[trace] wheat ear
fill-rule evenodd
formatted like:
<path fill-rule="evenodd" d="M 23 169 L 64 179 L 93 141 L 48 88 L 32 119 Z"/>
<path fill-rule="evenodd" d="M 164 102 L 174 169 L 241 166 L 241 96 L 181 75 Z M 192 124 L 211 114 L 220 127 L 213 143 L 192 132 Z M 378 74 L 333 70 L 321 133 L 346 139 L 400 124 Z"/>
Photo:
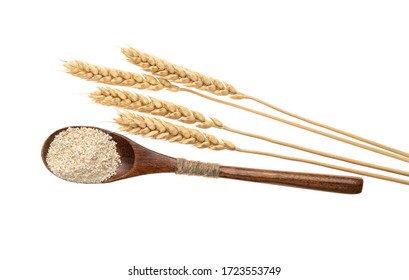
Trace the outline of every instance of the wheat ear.
<path fill-rule="evenodd" d="M 222 127 L 223 125 L 217 118 L 207 118 L 201 113 L 173 103 L 147 96 L 123 90 L 112 88 L 100 87 L 97 91 L 90 93 L 90 97 L 97 103 L 108 106 L 114 106 L 120 108 L 128 109 L 140 112 L 163 117 L 180 121 L 184 123 L 193 124 L 200 128 L 218 127 Z"/>
<path fill-rule="evenodd" d="M 111 68 L 103 67 L 76 60 L 68 62 L 65 63 L 65 65 L 67 72 L 80 78 L 105 84 L 132 87 L 140 89 L 156 90 L 167 89 L 174 92 L 183 91 L 191 93 L 209 100 L 223 104 L 263 116 L 286 124 L 330 138 L 352 145 L 387 156 L 404 161 L 409 162 L 409 158 L 374 147 L 350 140 L 306 126 L 253 109 L 213 97 L 190 89 L 189 88 L 179 87 L 171 83 L 167 80 L 163 78 L 156 78 L 150 75 L 141 75 Z"/>
<path fill-rule="evenodd" d="M 172 119 L 185 123 L 192 124 L 198 123 L 196 127 L 205 128 L 216 127 L 238 134 L 262 140 L 279 145 L 330 158 L 346 162 L 371 168 L 406 176 L 409 176 L 409 172 L 375 164 L 361 161 L 324 152 L 282 141 L 260 135 L 250 133 L 229 127 L 225 125 L 219 120 L 215 118 L 207 118 L 201 113 L 176 104 L 123 90 L 112 88 L 99 88 L 98 91 L 92 92 L 89 96 L 97 103 L 108 106 L 114 106 L 119 108 L 128 109 L 140 112 Z"/>
<path fill-rule="evenodd" d="M 172 84 L 167 80 L 149 75 L 142 75 L 111 68 L 103 67 L 97 65 L 91 64 L 77 60 L 73 60 L 64 63 L 67 72 L 72 75 L 87 80 L 112 85 L 132 87 L 139 89 L 146 89 L 155 91 L 164 89 L 165 88 L 169 90 L 176 90 L 177 87 Z"/>
<path fill-rule="evenodd" d="M 121 130 L 125 131 L 132 134 L 136 134 L 155 139 L 160 139 L 167 140 L 171 142 L 177 142 L 185 144 L 191 144 L 199 148 L 208 148 L 214 150 L 221 150 L 225 149 L 234 150 L 235 146 L 232 142 L 225 140 L 221 140 L 210 134 L 204 133 L 198 130 L 170 123 L 157 118 L 153 118 L 134 114 L 127 112 L 120 112 L 119 117 L 115 119 L 115 122 L 120 125 Z"/>
<path fill-rule="evenodd" d="M 175 125 L 161 119 L 144 116 L 126 112 L 119 112 L 119 117 L 113 120 L 120 126 L 120 129 L 130 134 L 140 135 L 153 139 L 166 140 L 170 142 L 177 142 L 183 144 L 190 144 L 200 148 L 208 148 L 214 150 L 230 150 L 239 152 L 269 156 L 287 160 L 302 162 L 348 172 L 380 179 L 409 185 L 409 181 L 397 178 L 360 170 L 335 165 L 307 159 L 292 157 L 266 152 L 240 148 L 234 145 L 231 141 L 218 139 L 218 138 L 210 134 L 204 133 L 198 130 L 179 125 Z"/>
<path fill-rule="evenodd" d="M 206 91 L 220 96 L 229 95 L 237 99 L 244 98 L 243 94 L 239 93 L 233 86 L 225 82 L 216 79 L 174 64 L 170 63 L 165 60 L 149 54 L 143 53 L 136 49 L 132 48 L 122 48 L 122 52 L 126 57 L 128 61 L 140 67 L 144 70 L 164 79 L 190 87 Z"/>
<path fill-rule="evenodd" d="M 345 131 L 309 119 L 280 108 L 276 106 L 255 97 L 238 92 L 233 86 L 225 82 L 212 78 L 206 76 L 183 67 L 173 64 L 162 59 L 146 53 L 141 52 L 138 50 L 130 47 L 128 48 L 122 48 L 122 52 L 126 57 L 128 61 L 155 75 L 180 84 L 209 92 L 218 95 L 230 95 L 231 98 L 238 99 L 249 99 L 289 116 L 303 121 L 308 123 L 340 134 L 362 142 L 405 157 L 409 158 L 409 153 L 385 145 Z"/>

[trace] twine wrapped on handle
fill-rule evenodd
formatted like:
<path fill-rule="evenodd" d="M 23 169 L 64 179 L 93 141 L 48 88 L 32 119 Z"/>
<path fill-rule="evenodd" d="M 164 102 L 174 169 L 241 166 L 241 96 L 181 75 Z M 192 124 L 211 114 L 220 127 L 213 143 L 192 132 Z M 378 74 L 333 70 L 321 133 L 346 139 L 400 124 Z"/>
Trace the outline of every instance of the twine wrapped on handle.
<path fill-rule="evenodd" d="M 217 178 L 219 175 L 219 164 L 213 163 L 209 163 L 197 161 L 193 161 L 182 158 L 177 158 L 177 171 L 174 173 L 181 175 L 181 174 L 193 176 L 199 176 L 212 177 Z"/>

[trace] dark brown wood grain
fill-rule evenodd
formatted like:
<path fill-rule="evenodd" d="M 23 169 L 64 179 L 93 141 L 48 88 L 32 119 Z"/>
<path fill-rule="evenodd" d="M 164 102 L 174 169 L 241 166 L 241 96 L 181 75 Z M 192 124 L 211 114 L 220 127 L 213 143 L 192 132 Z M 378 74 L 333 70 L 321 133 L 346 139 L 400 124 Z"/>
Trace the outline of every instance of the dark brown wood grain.
<path fill-rule="evenodd" d="M 363 179 L 359 177 L 332 175 L 308 173 L 294 172 L 257 169 L 233 167 L 227 166 L 220 166 L 219 177 L 232 179 L 236 179 L 255 182 L 268 183 L 290 186 L 308 189 L 349 194 L 357 194 L 362 192 L 363 183 Z"/>
<path fill-rule="evenodd" d="M 110 182 L 137 176 L 156 173 L 175 172 L 177 168 L 176 163 L 176 159 L 156 152 L 146 148 L 136 143 L 130 139 L 124 136 L 104 130 L 106 132 L 110 134 L 117 143 L 117 149 L 121 159 L 121 164 L 117 171 L 116 175 L 108 179 L 106 182 Z"/>
<path fill-rule="evenodd" d="M 322 191 L 350 194 L 357 194 L 362 191 L 363 181 L 360 177 L 341 176 L 318 174 L 269 170 L 245 168 L 237 167 L 221 166 L 218 177 L 256 182 L 269 183 Z M 115 175 L 104 182 L 107 183 L 142 175 L 148 174 L 168 172 L 174 172 L 177 170 L 176 159 L 156 152 L 148 149 L 138 144 L 126 137 L 116 133 L 99 128 L 93 127 L 101 130 L 109 134 L 117 144 L 117 149 L 121 159 L 121 163 Z M 56 131 L 47 138 L 43 145 L 41 154 L 44 164 L 48 167 L 46 160 L 47 152 L 51 143 L 54 139 L 56 135 L 67 128 L 63 128 Z"/>

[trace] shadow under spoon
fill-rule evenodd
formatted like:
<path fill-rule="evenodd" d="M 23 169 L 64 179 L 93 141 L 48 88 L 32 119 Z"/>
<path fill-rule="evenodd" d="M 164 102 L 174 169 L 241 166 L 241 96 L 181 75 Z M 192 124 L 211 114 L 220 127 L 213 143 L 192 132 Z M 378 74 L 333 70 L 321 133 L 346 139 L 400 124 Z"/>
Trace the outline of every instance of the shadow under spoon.
<path fill-rule="evenodd" d="M 259 169 L 217 165 L 217 177 L 281 185 L 321 191 L 349 194 L 357 194 L 362 192 L 363 183 L 363 179 L 359 177 L 321 174 L 283 171 L 260 169 Z M 191 164 L 195 170 L 197 165 L 204 164 L 199 162 L 173 158 L 156 152 L 146 148 L 138 144 L 132 140 L 120 134 L 96 127 L 88 127 L 98 129 L 110 135 L 117 144 L 117 151 L 120 157 L 121 162 L 116 171 L 116 174 L 102 182 L 107 183 L 142 175 L 160 173 L 172 172 L 181 174 L 185 172 L 180 172 L 181 164 Z M 48 151 L 52 142 L 57 135 L 69 127 L 58 130 L 51 134 L 44 142 L 41 153 L 43 162 L 48 169 L 52 172 L 46 160 Z M 199 175 L 206 176 L 198 171 L 193 170 L 189 175 Z"/>

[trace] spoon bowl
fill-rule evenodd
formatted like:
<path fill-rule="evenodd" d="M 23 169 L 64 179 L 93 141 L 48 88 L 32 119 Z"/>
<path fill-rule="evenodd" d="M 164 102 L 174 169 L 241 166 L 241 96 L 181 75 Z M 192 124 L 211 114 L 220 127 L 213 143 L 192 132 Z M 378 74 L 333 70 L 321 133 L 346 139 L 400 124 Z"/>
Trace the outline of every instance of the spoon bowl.
<path fill-rule="evenodd" d="M 308 189 L 347 194 L 357 194 L 362 192 L 363 180 L 359 177 L 296 172 L 248 168 L 225 166 L 219 166 L 218 171 L 218 177 L 256 182 L 269 183 Z M 178 172 L 178 159 L 164 155 L 143 147 L 132 140 L 120 134 L 96 127 L 86 126 L 90 128 L 98 129 L 110 135 L 117 145 L 116 146 L 121 162 L 116 171 L 116 174 L 102 182 L 107 183 L 138 176 L 148 174 L 170 172 Z M 58 130 L 51 134 L 45 141 L 42 148 L 41 154 L 44 165 L 52 172 L 47 163 L 46 157 L 51 144 L 57 135 L 69 127 L 65 127 Z M 84 126 L 70 126 L 74 128 Z"/>
<path fill-rule="evenodd" d="M 101 183 L 107 183 L 145 174 L 165 172 L 176 172 L 176 159 L 157 153 L 142 146 L 130 139 L 124 136 L 114 132 L 97 127 L 89 126 L 85 126 L 88 128 L 92 128 L 100 130 L 106 133 L 112 137 L 112 140 L 116 142 L 116 148 L 121 160 L 121 162 L 116 171 L 115 175 Z M 49 147 L 57 135 L 61 132 L 69 128 L 70 127 L 65 127 L 53 132 L 44 142 L 41 153 L 42 159 L 44 164 L 50 172 L 52 172 L 48 165 L 46 159 Z M 84 127 L 82 126 L 69 126 L 73 128 Z"/>

